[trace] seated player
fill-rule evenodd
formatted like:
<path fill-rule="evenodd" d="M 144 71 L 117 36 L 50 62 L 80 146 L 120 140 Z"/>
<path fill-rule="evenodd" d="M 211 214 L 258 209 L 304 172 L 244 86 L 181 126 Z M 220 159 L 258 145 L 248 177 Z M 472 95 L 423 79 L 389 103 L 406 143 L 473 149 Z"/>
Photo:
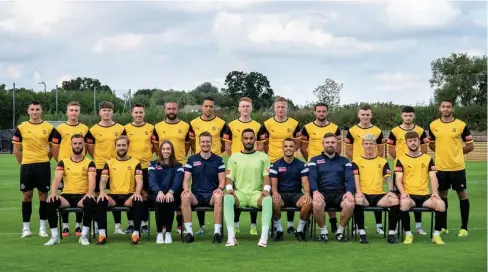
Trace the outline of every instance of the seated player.
<path fill-rule="evenodd" d="M 344 227 L 352 216 L 355 203 L 353 194 L 355 191 L 355 187 L 351 161 L 345 157 L 341 156 L 335 152 L 337 143 L 337 136 L 333 133 L 326 133 L 323 137 L 323 142 L 324 152 L 320 155 L 313 157 L 309 163 L 309 177 L 310 187 L 313 193 L 313 215 L 321 232 L 319 239 L 320 242 L 328 242 L 328 233 L 325 221 L 325 213 L 324 211 L 326 207 L 333 208 L 341 211 L 339 226 L 336 233 L 336 239 L 341 242 L 349 242 L 344 234 Z"/>
<path fill-rule="evenodd" d="M 51 230 L 51 239 L 44 245 L 48 246 L 57 245 L 60 241 L 57 227 L 58 221 L 58 208 L 75 207 L 83 208 L 83 226 L 81 235 L 78 242 L 83 245 L 89 245 L 90 243 L 87 237 L 90 226 L 95 210 L 96 204 L 94 195 L 96 174 L 96 167 L 94 162 L 84 156 L 83 153 L 85 144 L 83 135 L 79 134 L 74 134 L 71 138 L 72 156 L 59 161 L 55 171 L 55 176 L 53 181 L 51 194 L 47 200 L 48 204 L 47 210 L 48 212 L 48 219 Z M 64 189 L 61 195 L 56 195 L 62 179 L 64 180 Z"/>
<path fill-rule="evenodd" d="M 300 208 L 300 221 L 295 234 L 297 241 L 305 241 L 306 239 L 304 228 L 309 219 L 312 207 L 312 200 L 310 194 L 308 175 L 309 170 L 305 163 L 294 157 L 296 144 L 293 139 L 288 138 L 283 141 L 282 149 L 283 148 L 284 157 L 280 159 L 271 165 L 270 174 L 272 187 L 273 209 L 273 216 L 274 226 L 276 230 L 274 241 L 283 241 L 283 229 L 281 223 L 281 211 L 282 207 L 296 207 Z M 302 185 L 305 192 L 302 192 Z"/>
<path fill-rule="evenodd" d="M 395 169 L 396 181 L 396 185 L 401 195 L 400 200 L 400 206 L 402 223 L 406 234 L 404 244 L 411 244 L 413 241 L 413 236 L 411 232 L 409 210 L 414 207 L 423 207 L 435 210 L 435 230 L 431 241 L 437 244 L 445 244 L 440 236 L 441 228 L 441 222 L 446 215 L 444 202 L 440 197 L 438 193 L 438 181 L 436 175 L 436 167 L 432 158 L 426 154 L 421 153 L 419 149 L 421 143 L 418 132 L 410 131 L 405 134 L 405 138 L 408 149 L 407 153 L 397 159 Z M 429 176 L 432 190 L 431 195 L 429 192 Z"/>
<path fill-rule="evenodd" d="M 222 243 L 222 212 L 223 190 L 225 182 L 225 164 L 223 159 L 219 156 L 211 152 L 212 142 L 212 138 L 211 134 L 205 131 L 199 135 L 199 140 L 200 152 L 189 157 L 185 167 L 182 198 L 182 203 L 181 207 L 185 224 L 186 233 L 185 241 L 189 243 L 194 241 L 192 226 L 192 206 L 214 206 L 214 234 L 213 243 Z M 190 178 L 191 180 L 191 191 L 190 188 Z"/>
<path fill-rule="evenodd" d="M 106 162 L 103 169 L 99 187 L 100 191 L 97 201 L 96 215 L 96 219 L 98 223 L 98 230 L 99 236 L 97 245 L 102 245 L 106 244 L 107 209 L 113 207 L 131 207 L 134 218 L 134 230 L 131 239 L 131 244 L 138 244 L 139 240 L 139 233 L 141 221 L 141 217 L 143 212 L 143 198 L 141 195 L 143 185 L 141 164 L 138 160 L 127 155 L 129 144 L 128 136 L 122 135 L 115 139 L 116 158 L 111 159 Z M 108 179 L 110 179 L 110 187 L 108 195 L 105 191 Z"/>
<path fill-rule="evenodd" d="M 368 244 L 366 233 L 364 229 L 364 207 L 379 207 L 390 208 L 389 217 L 389 225 L 388 242 L 392 244 L 396 244 L 395 234 L 395 230 L 398 218 L 399 206 L 399 199 L 393 192 L 393 183 L 389 166 L 385 158 L 379 157 L 375 154 L 376 146 L 376 136 L 372 134 L 365 134 L 362 138 L 362 146 L 364 150 L 363 155 L 355 159 L 352 163 L 356 189 L 355 198 L 356 205 L 354 211 L 355 220 L 356 222 L 361 244 Z M 385 193 L 383 189 L 383 181 L 386 180 L 389 192 Z"/>
<path fill-rule="evenodd" d="M 262 229 L 261 236 L 258 243 L 258 247 L 267 247 L 268 232 L 272 214 L 272 199 L 270 195 L 271 185 L 270 187 L 269 172 L 270 162 L 268 157 L 265 153 L 255 150 L 256 134 L 251 128 L 242 130 L 242 141 L 244 146 L 244 150 L 231 156 L 228 161 L 226 180 L 226 189 L 228 194 L 224 196 L 224 215 L 227 227 L 228 235 L 228 240 L 225 246 L 235 246 L 238 244 L 235 238 L 234 225 L 234 207 L 250 207 L 262 209 Z"/>
<path fill-rule="evenodd" d="M 174 147 L 171 141 L 165 139 L 158 148 L 158 159 L 150 162 L 148 170 L 149 176 L 149 191 L 151 203 L 155 205 L 155 213 L 157 230 L 157 235 L 156 244 L 168 244 L 172 243 L 172 239 L 171 234 L 174 217 L 175 209 L 179 206 L 181 202 L 180 198 L 184 172 L 182 164 L 177 161 Z"/>

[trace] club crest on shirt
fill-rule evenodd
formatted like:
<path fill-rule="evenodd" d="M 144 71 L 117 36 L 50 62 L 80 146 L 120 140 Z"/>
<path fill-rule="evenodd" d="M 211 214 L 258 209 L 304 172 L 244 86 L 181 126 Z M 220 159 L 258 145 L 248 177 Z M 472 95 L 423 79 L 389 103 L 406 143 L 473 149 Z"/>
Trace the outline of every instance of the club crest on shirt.
<path fill-rule="evenodd" d="M 281 172 L 286 172 L 286 167 L 279 167 L 278 171 Z"/>
<path fill-rule="evenodd" d="M 202 165 L 201 161 L 195 161 L 194 163 L 193 161 L 193 166 L 201 166 Z"/>
<path fill-rule="evenodd" d="M 47 131 L 45 130 L 42 131 L 43 134 L 47 134 Z"/>
<path fill-rule="evenodd" d="M 214 127 L 213 125 L 212 130 L 215 131 L 216 129 L 215 125 Z"/>
<path fill-rule="evenodd" d="M 317 164 L 324 164 L 325 162 L 325 160 L 323 159 L 319 159 L 318 161 L 317 159 Z"/>
<path fill-rule="evenodd" d="M 114 136 L 118 136 L 118 132 L 114 132 Z"/>

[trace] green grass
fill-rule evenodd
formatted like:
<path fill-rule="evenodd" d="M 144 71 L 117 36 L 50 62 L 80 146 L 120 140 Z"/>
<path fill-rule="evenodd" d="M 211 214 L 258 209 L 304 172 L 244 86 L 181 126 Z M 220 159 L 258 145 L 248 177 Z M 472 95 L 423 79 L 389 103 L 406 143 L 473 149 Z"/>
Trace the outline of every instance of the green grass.
<path fill-rule="evenodd" d="M 212 229 L 211 214 L 207 214 L 207 235 L 198 238 L 194 244 L 181 244 L 176 234 L 173 235 L 174 243 L 170 245 L 156 245 L 154 232 L 150 241 L 143 240 L 139 246 L 129 246 L 129 236 L 110 235 L 108 245 L 81 247 L 74 235 L 64 240 L 57 246 L 48 248 L 42 245 L 48 240 L 37 236 L 38 224 L 37 200 L 35 199 L 31 227 L 35 235 L 26 239 L 19 238 L 22 226 L 21 213 L 21 194 L 18 189 L 19 166 L 12 155 L 0 155 L 0 244 L 0 251 L 2 271 L 37 271 L 47 269 L 51 271 L 93 271 L 94 268 L 106 271 L 153 271 L 157 270 L 174 271 L 223 271 L 237 268 L 252 271 L 270 270 L 295 272 L 303 269 L 319 271 L 379 271 L 483 271 L 487 270 L 487 239 L 486 232 L 487 213 L 486 162 L 471 162 L 467 164 L 469 198 L 471 202 L 470 229 L 469 236 L 461 239 L 456 236 L 460 223 L 459 208 L 456 194 L 450 191 L 449 223 L 450 233 L 442 237 L 447 244 L 441 247 L 431 243 L 429 237 L 416 236 L 413 245 L 390 245 L 381 237 L 374 232 L 374 215 L 366 213 L 369 245 L 362 245 L 353 240 L 345 245 L 332 240 L 327 244 L 320 244 L 315 242 L 297 243 L 292 235 L 285 235 L 285 241 L 280 243 L 269 242 L 267 249 L 257 248 L 257 237 L 248 235 L 249 217 L 246 213 L 241 216 L 241 234 L 237 237 L 241 245 L 235 248 L 225 248 L 224 244 L 216 245 L 211 243 L 212 237 Z M 430 218 L 424 214 L 424 229 L 429 229 Z M 113 230 L 112 216 L 108 215 L 110 232 Z M 74 214 L 70 218 L 73 231 Z M 151 222 L 154 230 L 154 216 Z"/>

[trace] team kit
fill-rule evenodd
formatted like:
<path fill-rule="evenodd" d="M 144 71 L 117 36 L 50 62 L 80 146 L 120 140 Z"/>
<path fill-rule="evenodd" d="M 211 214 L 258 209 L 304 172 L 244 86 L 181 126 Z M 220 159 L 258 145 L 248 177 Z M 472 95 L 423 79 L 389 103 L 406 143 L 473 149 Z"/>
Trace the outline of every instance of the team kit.
<path fill-rule="evenodd" d="M 100 122 L 90 128 L 79 122 L 80 104 L 74 100 L 67 105 L 67 121 L 55 128 L 42 119 L 42 107 L 38 101 L 31 101 L 26 109 L 30 119 L 18 125 L 12 139 L 15 155 L 20 167 L 20 190 L 22 194 L 23 238 L 32 237 L 30 226 L 34 188 L 39 194 L 40 237 L 50 237 L 45 246 L 59 245 L 62 237 L 70 236 L 69 215 L 57 212 L 64 207 L 81 208 L 82 212 L 77 212 L 75 233 L 81 245 L 90 245 L 89 238 L 92 222 L 98 235 L 97 245 L 107 244 L 107 212 L 113 212 L 115 234 L 130 234 L 130 244 L 139 244 L 142 233 L 148 232 L 149 211 L 154 209 L 158 244 L 172 244 L 173 223 L 176 216 L 177 232 L 183 235 L 183 242 L 192 243 L 197 236 L 206 233 L 205 212 L 197 212 L 199 226 L 194 234 L 192 212 L 194 207 L 213 207 L 213 243 L 222 243 L 225 220 L 228 247 L 238 246 L 240 208 L 258 208 L 261 212 L 261 235 L 257 228 L 257 212 L 251 212 L 250 234 L 259 236 L 258 247 L 268 247 L 269 232 L 273 230 L 272 241 L 283 241 L 285 231 L 300 241 L 307 241 L 308 224 L 312 215 L 320 231 L 317 242 L 327 243 L 330 237 L 325 218 L 328 214 L 331 234 L 339 242 L 348 242 L 344 228 L 354 216 L 354 230 L 361 244 L 368 244 L 364 220 L 366 207 L 380 207 L 389 209 L 387 230 L 383 229 L 381 212 L 375 212 L 376 233 L 386 235 L 388 244 L 397 244 L 397 231 L 405 231 L 404 245 L 414 241 L 409 212 L 413 207 L 425 207 L 435 212 L 435 224 L 431 242 L 444 245 L 441 235 L 447 234 L 448 190 L 455 190 L 459 198 L 461 226 L 457 236 L 468 237 L 469 207 L 464 156 L 474 149 L 473 139 L 466 123 L 453 117 L 453 101 L 442 101 L 439 106 L 441 117 L 430 123 L 428 137 L 425 130 L 415 124 L 415 109 L 406 105 L 400 112 L 403 122 L 384 137 L 381 129 L 371 123 L 373 113 L 367 104 L 358 109 L 358 123 L 349 129 L 344 139 L 339 126 L 328 121 L 328 105 L 319 103 L 314 106 L 315 120 L 303 126 L 287 115 L 288 100 L 278 96 L 274 102 L 274 115 L 262 124 L 251 119 L 252 100 L 245 97 L 240 99 L 238 107 L 240 118 L 228 123 L 215 115 L 215 100 L 208 96 L 203 102 L 201 115 L 188 123 L 179 119 L 177 102 L 166 102 L 164 106 L 165 120 L 153 125 L 145 122 L 143 105 L 137 104 L 132 107 L 132 122 L 124 126 L 113 121 L 114 105 L 105 101 L 99 105 Z M 282 210 L 287 207 L 299 209 L 299 224 L 294 226 L 294 212 L 286 212 L 286 228 L 281 223 Z M 128 207 L 126 231 L 121 228 L 122 215 L 120 211 L 112 211 L 112 207 Z M 427 235 L 422 226 L 422 215 L 414 212 L 416 234 Z M 394 160 L 392 170 L 385 158 L 386 151 Z M 53 157 L 57 163 L 52 179 L 50 163 Z M 58 214 L 62 216 L 62 233 L 58 231 Z M 435 152 L 434 159 L 427 155 L 428 148 Z M 297 150 L 304 160 L 295 157 Z M 230 156 L 226 165 L 223 155 Z"/>

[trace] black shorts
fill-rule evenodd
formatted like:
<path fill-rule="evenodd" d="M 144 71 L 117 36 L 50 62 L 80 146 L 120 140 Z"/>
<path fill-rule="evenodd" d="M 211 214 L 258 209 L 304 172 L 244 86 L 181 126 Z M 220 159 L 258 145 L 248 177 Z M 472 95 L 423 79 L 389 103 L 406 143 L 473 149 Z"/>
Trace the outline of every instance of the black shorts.
<path fill-rule="evenodd" d="M 463 191 L 467 189 L 466 178 L 466 171 L 464 170 L 461 170 L 457 171 L 437 171 L 436 175 L 438 180 L 439 185 L 438 190 L 441 191 L 446 191 L 452 188 L 454 190 L 459 192 Z"/>
<path fill-rule="evenodd" d="M 376 207 L 378 206 L 378 202 L 387 194 L 372 194 L 366 195 L 368 194 L 363 194 L 365 198 L 368 202 L 369 203 L 369 207 Z"/>
<path fill-rule="evenodd" d="M 143 191 L 148 192 L 149 190 L 148 172 L 148 168 L 144 168 L 146 169 L 142 169 L 143 175 L 143 188 L 142 186 Z"/>
<path fill-rule="evenodd" d="M 100 182 L 102 171 L 104 169 L 96 169 L 96 180 L 95 189 L 95 193 L 99 193 L 100 192 L 99 185 L 100 187 Z M 106 189 L 109 189 L 110 187 L 109 180 L 110 182 L 109 178 L 106 185 Z"/>
<path fill-rule="evenodd" d="M 75 208 L 78 207 L 78 202 L 86 195 L 84 194 L 62 194 L 61 196 L 66 199 L 69 203 L 71 208 Z"/>
<path fill-rule="evenodd" d="M 114 201 L 116 203 L 116 207 L 124 207 L 125 202 L 132 196 L 132 192 L 131 194 L 108 194 Z"/>
<path fill-rule="evenodd" d="M 211 200 L 213 195 L 213 191 L 212 193 L 193 193 L 198 202 L 199 203 L 195 206 L 211 206 L 210 203 Z"/>
<path fill-rule="evenodd" d="M 280 193 L 281 198 L 284 203 L 284 207 L 297 207 L 296 203 L 297 203 L 299 199 L 304 195 L 300 192 L 301 193 Z"/>
<path fill-rule="evenodd" d="M 416 206 L 414 207 L 423 207 L 423 203 L 428 200 L 429 200 L 431 196 L 429 195 L 410 195 L 410 198 L 414 201 Z"/>
<path fill-rule="evenodd" d="M 20 168 L 20 191 L 24 192 L 31 191 L 36 188 L 39 191 L 45 193 L 50 190 L 51 176 L 51 170 L 49 161 L 40 163 L 22 164 Z"/>
<path fill-rule="evenodd" d="M 324 197 L 325 202 L 326 204 L 326 208 L 333 208 L 339 210 L 341 209 L 341 204 L 343 200 L 343 197 L 346 192 L 341 190 L 319 190 L 319 191 Z"/>

